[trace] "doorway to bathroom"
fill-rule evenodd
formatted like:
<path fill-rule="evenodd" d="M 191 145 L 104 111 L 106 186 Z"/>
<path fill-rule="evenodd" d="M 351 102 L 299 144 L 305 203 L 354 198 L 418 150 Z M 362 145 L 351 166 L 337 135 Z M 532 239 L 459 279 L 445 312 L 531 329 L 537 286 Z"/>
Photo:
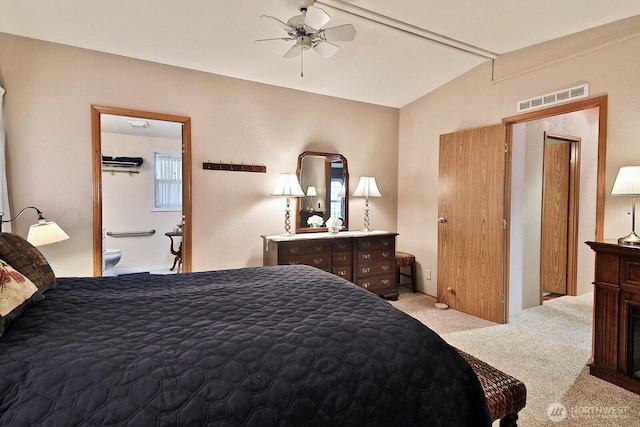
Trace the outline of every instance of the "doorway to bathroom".
<path fill-rule="evenodd" d="M 94 276 L 148 272 L 153 273 L 175 273 L 179 271 L 191 271 L 191 220 L 190 118 L 166 114 L 108 107 L 92 106 L 93 173 L 94 187 Z"/>

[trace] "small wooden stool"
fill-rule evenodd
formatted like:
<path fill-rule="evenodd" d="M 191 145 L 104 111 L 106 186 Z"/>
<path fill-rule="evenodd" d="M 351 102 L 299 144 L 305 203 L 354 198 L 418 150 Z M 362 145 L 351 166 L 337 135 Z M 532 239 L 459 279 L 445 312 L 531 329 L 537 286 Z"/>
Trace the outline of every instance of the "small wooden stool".
<path fill-rule="evenodd" d="M 406 277 L 411 279 L 412 291 L 414 293 L 416 293 L 416 285 L 415 256 L 412 254 L 404 252 L 396 251 L 395 254 L 395 260 L 397 275 L 397 281 L 400 286 L 400 280 L 402 276 Z M 410 274 L 402 272 L 402 267 L 410 267 Z"/>

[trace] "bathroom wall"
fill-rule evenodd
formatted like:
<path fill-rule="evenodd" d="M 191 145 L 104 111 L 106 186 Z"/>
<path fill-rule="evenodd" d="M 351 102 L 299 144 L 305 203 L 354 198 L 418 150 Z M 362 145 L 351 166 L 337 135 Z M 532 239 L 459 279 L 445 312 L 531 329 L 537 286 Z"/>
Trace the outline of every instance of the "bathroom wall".
<path fill-rule="evenodd" d="M 174 257 L 170 252 L 170 239 L 164 234 L 172 230 L 181 219 L 181 211 L 153 211 L 153 150 L 172 151 L 181 151 L 181 139 L 134 136 L 103 132 L 101 136 L 103 155 L 114 156 L 143 157 L 144 163 L 136 169 L 137 174 L 104 172 L 104 169 L 118 169 L 109 167 L 103 167 L 103 224 L 105 231 L 121 232 L 155 230 L 155 235 L 140 237 L 105 237 L 104 247 L 108 249 L 121 249 L 122 258 L 115 268 L 117 272 L 128 272 L 167 269 L 172 265 Z M 177 249 L 179 237 L 174 247 Z"/>

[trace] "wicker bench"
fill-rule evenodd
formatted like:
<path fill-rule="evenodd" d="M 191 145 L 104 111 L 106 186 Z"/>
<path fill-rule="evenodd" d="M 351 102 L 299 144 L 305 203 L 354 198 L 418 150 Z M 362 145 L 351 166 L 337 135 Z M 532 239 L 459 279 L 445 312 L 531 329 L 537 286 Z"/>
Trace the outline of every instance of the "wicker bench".
<path fill-rule="evenodd" d="M 460 354 L 469 364 L 476 374 L 484 391 L 489 410 L 493 421 L 500 419 L 500 426 L 503 427 L 517 426 L 518 413 L 526 404 L 526 388 L 524 383 L 461 350 L 456 349 Z"/>

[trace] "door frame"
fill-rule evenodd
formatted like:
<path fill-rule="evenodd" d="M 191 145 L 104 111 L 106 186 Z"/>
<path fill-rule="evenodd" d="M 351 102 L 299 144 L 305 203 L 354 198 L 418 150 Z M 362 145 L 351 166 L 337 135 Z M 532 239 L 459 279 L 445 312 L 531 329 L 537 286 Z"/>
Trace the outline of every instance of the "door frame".
<path fill-rule="evenodd" d="M 183 174 L 182 178 L 183 194 L 182 219 L 183 217 L 182 242 L 182 271 L 187 272 L 192 271 L 192 259 L 191 254 L 192 238 L 192 172 L 191 149 L 191 117 L 106 106 L 91 105 L 92 162 L 93 192 L 93 276 L 102 276 L 102 258 L 103 248 L 102 229 L 103 225 L 102 214 L 102 175 L 101 114 L 105 114 L 135 117 L 153 120 L 176 122 L 182 124 L 182 152 Z"/>
<path fill-rule="evenodd" d="M 513 140 L 513 126 L 520 123 L 532 121 L 555 116 L 599 107 L 598 122 L 598 136 L 596 190 L 595 225 L 595 241 L 602 241 L 604 233 L 604 213 L 606 174 L 606 151 L 607 139 L 608 95 L 602 95 L 569 103 L 507 117 L 502 119 L 502 123 L 506 125 L 507 137 L 507 144 L 511 148 Z M 510 261 L 508 259 L 510 241 L 509 232 L 509 227 L 507 227 L 507 235 L 505 275 L 507 285 L 505 299 L 509 301 L 510 284 L 508 280 L 509 276 Z M 507 191 L 511 192 L 511 180 L 507 179 Z M 512 162 L 509 160 L 509 168 Z"/>

